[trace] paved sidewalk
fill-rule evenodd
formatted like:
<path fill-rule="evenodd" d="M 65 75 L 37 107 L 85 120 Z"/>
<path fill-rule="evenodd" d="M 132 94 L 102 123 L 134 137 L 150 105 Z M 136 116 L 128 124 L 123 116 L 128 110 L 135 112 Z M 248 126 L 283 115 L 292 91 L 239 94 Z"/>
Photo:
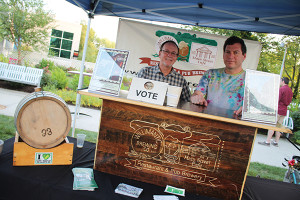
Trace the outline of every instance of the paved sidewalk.
<path fill-rule="evenodd" d="M 280 138 L 278 147 L 276 147 L 271 144 L 270 146 L 266 146 L 258 144 L 258 142 L 263 141 L 265 141 L 267 136 L 265 135 L 257 134 L 255 141 L 253 150 L 251 158 L 251 162 L 257 162 L 269 165 L 276 166 L 284 168 L 281 163 L 284 161 L 284 158 L 291 159 L 293 155 L 297 155 L 300 156 L 300 151 L 290 143 L 287 139 L 283 138 Z M 300 148 L 299 144 L 297 148 Z"/>
<path fill-rule="evenodd" d="M 269 165 L 281 167 L 283 168 L 282 164 L 281 164 L 284 160 L 284 158 L 290 158 L 294 155 L 300 155 L 300 153 L 290 142 L 283 138 L 280 139 L 279 143 L 279 147 L 274 147 L 272 144 L 270 147 L 261 145 L 258 144 L 258 141 L 264 141 L 267 136 L 258 134 L 255 139 L 254 146 L 251 158 L 251 162 L 256 162 L 263 163 Z M 14 116 L 14 112 L 18 104 L 28 93 L 11 90 L 0 88 L 0 114 L 11 116 Z M 76 117 L 76 128 L 98 132 L 100 119 L 100 110 L 84 108 L 80 108 L 80 112 L 91 116 L 80 115 Z M 75 111 L 75 106 L 69 104 L 69 108 L 71 113 Z M 72 120 L 74 120 L 74 115 L 72 115 Z"/>

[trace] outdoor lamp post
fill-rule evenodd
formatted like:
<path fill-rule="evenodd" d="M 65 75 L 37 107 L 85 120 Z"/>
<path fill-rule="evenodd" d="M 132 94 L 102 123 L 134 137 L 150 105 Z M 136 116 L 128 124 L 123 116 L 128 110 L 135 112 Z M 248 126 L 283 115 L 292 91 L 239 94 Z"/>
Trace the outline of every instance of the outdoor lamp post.
<path fill-rule="evenodd" d="M 282 74 L 283 72 L 284 66 L 286 55 L 287 49 L 287 45 L 283 43 L 282 42 L 280 46 L 283 47 L 285 47 L 284 57 L 283 58 L 280 72 L 280 80 L 282 78 Z"/>

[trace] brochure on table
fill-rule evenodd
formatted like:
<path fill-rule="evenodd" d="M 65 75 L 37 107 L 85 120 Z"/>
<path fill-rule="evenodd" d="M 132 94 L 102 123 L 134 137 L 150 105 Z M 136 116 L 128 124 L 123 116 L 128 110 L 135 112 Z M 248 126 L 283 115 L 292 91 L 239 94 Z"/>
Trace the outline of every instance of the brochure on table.
<path fill-rule="evenodd" d="M 246 72 L 244 97 L 242 115 L 242 119 L 245 120 L 259 122 L 264 123 L 275 124 L 277 123 L 278 101 L 280 81 L 280 76 L 277 74 L 268 73 L 259 71 L 251 70 L 247 69 Z"/>
<path fill-rule="evenodd" d="M 122 82 L 124 72 L 127 60 L 128 60 L 129 51 L 123 50 L 104 48 L 100 48 L 92 77 L 89 86 L 88 91 L 94 93 L 106 94 L 109 95 L 118 96 Z"/>

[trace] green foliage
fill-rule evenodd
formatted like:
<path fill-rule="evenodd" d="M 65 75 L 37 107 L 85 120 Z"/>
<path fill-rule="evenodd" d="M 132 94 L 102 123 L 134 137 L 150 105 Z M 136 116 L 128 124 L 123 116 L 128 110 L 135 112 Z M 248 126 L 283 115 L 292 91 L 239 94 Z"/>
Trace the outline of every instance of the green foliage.
<path fill-rule="evenodd" d="M 101 38 L 96 38 L 95 44 L 96 42 L 96 46 L 99 50 L 100 47 L 111 48 L 115 48 L 115 42 L 113 42 L 107 39 L 108 38 L 99 39 Z"/>
<path fill-rule="evenodd" d="M 29 60 L 25 60 L 24 62 L 24 66 L 29 67 L 33 66 L 33 65 Z"/>
<path fill-rule="evenodd" d="M 121 86 L 121 90 L 129 90 L 132 80 L 132 77 L 128 77 L 125 75 L 124 74 Z"/>
<path fill-rule="evenodd" d="M 66 103 L 75 105 L 76 103 L 76 98 L 77 94 L 75 91 L 63 89 L 64 90 L 57 90 L 53 85 L 51 86 L 47 86 L 43 88 L 46 91 L 52 92 L 52 93 L 56 94 L 62 98 Z M 85 95 L 82 95 L 81 98 L 81 106 L 86 107 L 101 108 L 102 104 L 102 99 Z"/>
<path fill-rule="evenodd" d="M 289 110 L 292 112 L 295 112 L 299 110 L 300 106 L 300 104 L 298 100 L 294 100 L 289 104 L 288 109 Z"/>
<path fill-rule="evenodd" d="M 283 42 L 286 46 L 287 50 L 285 62 L 285 66 L 283 72 L 283 76 L 287 76 L 290 80 L 290 84 L 289 84 L 293 92 L 293 98 L 295 99 L 299 98 L 300 86 L 299 88 L 300 82 L 300 37 L 298 36 L 284 36 L 281 42 Z M 283 55 L 284 49 L 282 49 L 282 57 L 283 59 Z"/>
<path fill-rule="evenodd" d="M 39 64 L 38 64 L 34 67 L 41 69 L 53 70 L 55 67 L 54 62 L 49 60 L 43 59 L 42 59 Z"/>
<path fill-rule="evenodd" d="M 249 176 L 253 176 L 255 177 L 259 175 L 262 178 L 274 180 L 281 181 L 283 181 L 284 176 L 287 169 L 282 168 L 273 166 L 270 166 L 263 164 L 255 162 L 251 162 L 250 165 L 248 173 Z"/>
<path fill-rule="evenodd" d="M 10 138 L 14 136 L 16 131 L 14 124 L 14 117 L 7 116 L 3 115 L 0 115 L 0 138 L 1 140 L 5 140 Z"/>
<path fill-rule="evenodd" d="M 299 130 L 295 132 L 294 132 L 291 139 L 293 142 L 299 145 L 300 145 L 300 130 Z"/>
<path fill-rule="evenodd" d="M 68 82 L 66 74 L 61 68 L 56 67 L 52 72 L 51 75 L 51 81 L 53 85 L 55 85 L 56 88 L 61 89 L 67 88 L 66 87 Z"/>
<path fill-rule="evenodd" d="M 89 33 L 88 44 L 85 61 L 90 62 L 96 63 L 96 57 L 97 59 L 98 50 L 94 42 L 96 37 L 96 35 L 95 31 L 91 28 Z M 84 49 L 85 37 L 87 29 L 87 25 L 86 24 L 82 24 L 82 29 L 80 41 L 79 50 L 79 54 L 78 59 L 81 60 L 82 60 L 83 50 Z"/>
<path fill-rule="evenodd" d="M 43 75 L 41 79 L 40 86 L 43 88 L 48 85 L 51 85 L 52 83 L 51 78 L 51 74 L 47 73 L 44 71 Z"/>
<path fill-rule="evenodd" d="M 300 131 L 300 112 L 299 110 L 294 112 L 291 114 L 291 116 L 293 120 L 294 127 L 293 131 L 295 132 Z"/>
<path fill-rule="evenodd" d="M 110 40 L 103 38 L 105 39 L 102 39 L 98 38 L 94 30 L 91 28 L 89 32 L 88 44 L 85 61 L 95 63 L 97 58 L 98 52 L 100 47 L 113 48 L 115 47 L 115 42 L 111 42 Z M 82 24 L 81 22 L 82 28 L 80 41 L 79 50 L 79 54 L 78 59 L 81 60 L 82 60 L 84 46 L 86 33 L 87 29 L 87 26 L 85 22 L 83 22 Z"/>
<path fill-rule="evenodd" d="M 0 62 L 7 63 L 9 63 L 9 58 L 6 57 L 2 54 L 0 54 Z"/>
<path fill-rule="evenodd" d="M 64 66 L 60 65 L 56 65 L 56 67 L 61 69 L 62 70 L 66 73 L 68 72 L 68 69 Z"/>
<path fill-rule="evenodd" d="M 72 79 L 69 84 L 68 87 L 74 91 L 77 91 L 79 80 L 79 74 L 78 76 L 77 74 L 73 76 Z M 85 76 L 84 77 L 83 84 L 82 88 L 85 88 L 89 86 L 90 81 L 91 77 Z"/>
<path fill-rule="evenodd" d="M 46 48 L 48 40 L 47 39 L 49 35 L 48 30 L 52 28 L 52 23 L 54 20 L 54 15 L 49 11 L 44 11 L 44 2 L 41 0 L 32 0 L 28 1 L 14 0 L 0 0 L 0 38 L 6 39 L 14 44 L 17 49 L 18 53 L 18 64 L 21 64 L 24 55 L 22 55 L 22 50 L 34 49 L 37 51 Z"/>
<path fill-rule="evenodd" d="M 93 143 L 97 143 L 97 138 L 98 134 L 97 132 L 89 131 L 81 129 L 75 129 L 75 133 L 74 136 L 76 137 L 77 134 L 85 134 L 86 136 L 85 140 Z M 68 136 L 72 136 L 72 127 L 68 135 Z"/>
<path fill-rule="evenodd" d="M 51 84 L 49 84 L 43 87 L 44 92 L 45 91 L 48 91 L 54 93 L 58 90 L 56 89 L 55 85 Z"/>
<path fill-rule="evenodd" d="M 81 98 L 81 105 L 87 107 L 92 107 L 101 108 L 103 102 L 101 101 L 103 100 L 96 97 L 93 97 L 85 95 L 82 95 Z"/>
<path fill-rule="evenodd" d="M 63 100 L 64 98 L 64 101 L 70 104 L 71 104 L 75 105 L 76 103 L 76 94 L 77 96 L 76 92 L 67 90 L 65 89 L 61 90 L 51 91 L 61 97 Z"/>

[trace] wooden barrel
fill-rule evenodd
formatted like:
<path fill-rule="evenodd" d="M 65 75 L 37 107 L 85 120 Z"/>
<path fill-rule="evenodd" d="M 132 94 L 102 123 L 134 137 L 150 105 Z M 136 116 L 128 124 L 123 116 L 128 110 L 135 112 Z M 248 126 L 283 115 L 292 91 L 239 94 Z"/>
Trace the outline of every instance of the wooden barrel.
<path fill-rule="evenodd" d="M 16 109 L 14 116 L 16 129 L 22 140 L 32 147 L 39 148 L 51 148 L 61 143 L 69 133 L 71 125 L 71 120 L 72 120 L 69 108 L 62 98 L 50 92 L 41 91 L 32 93 L 26 96 L 21 100 Z"/>

